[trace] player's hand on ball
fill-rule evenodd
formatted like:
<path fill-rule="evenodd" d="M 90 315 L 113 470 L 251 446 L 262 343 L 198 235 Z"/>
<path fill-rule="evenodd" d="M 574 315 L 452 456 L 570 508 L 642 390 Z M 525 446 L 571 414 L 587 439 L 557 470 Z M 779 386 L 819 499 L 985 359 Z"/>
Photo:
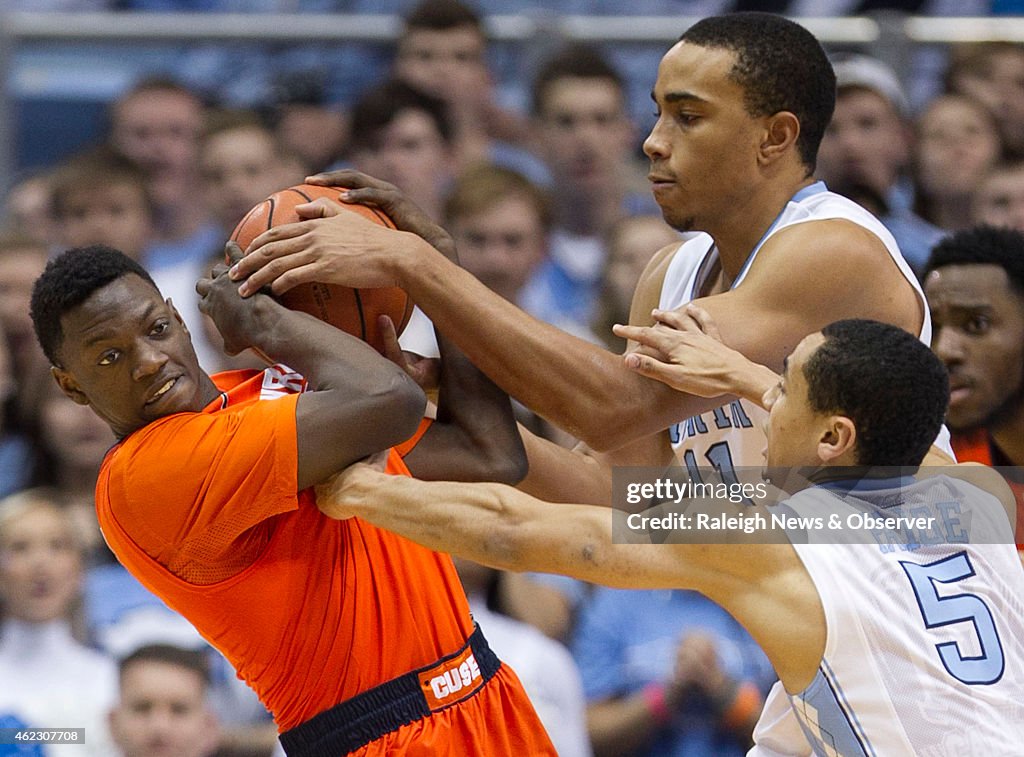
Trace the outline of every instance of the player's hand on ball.
<path fill-rule="evenodd" d="M 242 252 L 235 242 L 228 242 L 225 249 L 227 263 L 219 263 L 213 268 L 208 277 L 201 277 L 196 284 L 196 291 L 200 296 L 199 307 L 200 311 L 210 316 L 224 340 L 224 349 L 230 355 L 235 355 L 252 345 L 251 335 L 256 327 L 256 319 L 255 308 L 260 305 L 259 300 L 255 299 L 246 300 L 239 296 L 238 287 L 228 276 L 229 264 L 233 264 L 242 258 Z"/>
<path fill-rule="evenodd" d="M 315 175 L 306 179 L 307 183 L 328 186 L 340 186 L 349 187 L 348 191 L 339 197 L 342 202 L 357 203 L 378 207 L 390 217 L 398 229 L 416 234 L 451 260 L 456 260 L 454 242 L 448 232 L 436 223 L 421 209 L 394 185 L 352 169 L 343 169 Z"/>

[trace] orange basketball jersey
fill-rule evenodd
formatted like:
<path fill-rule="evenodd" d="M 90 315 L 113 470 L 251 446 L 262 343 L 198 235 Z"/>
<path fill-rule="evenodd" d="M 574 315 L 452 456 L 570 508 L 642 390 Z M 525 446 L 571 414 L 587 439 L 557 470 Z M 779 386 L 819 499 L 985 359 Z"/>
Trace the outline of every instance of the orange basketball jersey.
<path fill-rule="evenodd" d="M 261 372 L 235 371 L 213 377 L 223 395 L 200 413 L 181 413 L 162 418 L 125 438 L 104 459 L 96 489 L 97 514 L 107 543 L 132 574 L 185 618 L 227 658 L 273 714 L 280 731 L 287 731 L 328 709 L 399 675 L 428 667 L 464 646 L 474 628 L 462 588 L 450 559 L 357 519 L 333 520 L 318 511 L 312 489 L 297 492 L 296 401 L 305 384 L 302 377 L 278 365 Z M 438 686 L 437 714 L 393 732 L 366 749 L 407 738 L 409 747 L 434 741 L 434 753 L 554 754 L 546 736 L 513 673 L 504 665 L 479 694 L 445 710 L 446 702 L 460 702 L 465 693 Z M 402 459 L 429 424 L 426 420 L 416 436 L 390 453 L 386 470 L 395 475 L 410 475 Z"/>

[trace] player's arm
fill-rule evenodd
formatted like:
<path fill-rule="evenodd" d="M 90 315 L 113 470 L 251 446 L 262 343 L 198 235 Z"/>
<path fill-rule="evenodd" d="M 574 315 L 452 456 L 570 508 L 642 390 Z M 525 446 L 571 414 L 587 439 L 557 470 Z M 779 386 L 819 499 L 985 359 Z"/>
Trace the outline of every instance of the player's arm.
<path fill-rule="evenodd" d="M 613 541 L 613 524 L 618 535 L 639 533 L 629 527 L 628 514 L 589 505 L 551 505 L 507 485 L 484 483 L 425 482 L 405 477 L 390 476 L 358 463 L 317 489 L 318 507 L 330 517 L 358 517 L 437 551 L 449 552 L 499 569 L 556 573 L 618 588 L 686 588 L 698 590 L 730 611 L 752 633 L 792 692 L 810 683 L 824 647 L 824 615 L 813 583 L 790 544 L 742 543 L 740 532 L 735 544 L 699 543 L 655 544 L 639 542 L 619 543 Z M 697 501 L 697 507 L 714 507 L 720 513 L 722 504 Z M 788 629 L 784 636 L 775 632 L 779 627 Z"/>
<path fill-rule="evenodd" d="M 675 460 L 667 433 L 660 431 L 647 435 L 607 452 L 598 452 L 584 441 L 569 450 L 521 429 L 529 460 L 529 473 L 517 488 L 543 500 L 553 502 L 611 505 L 612 472 L 613 466 L 637 466 L 666 467 Z M 669 246 L 655 253 L 634 293 L 631 305 L 630 323 L 652 324 L 651 311 L 659 303 L 661 283 L 675 247 Z M 627 355 L 639 346 L 631 340 L 626 349 Z"/>
<path fill-rule="evenodd" d="M 264 293 L 245 300 L 237 295 L 237 286 L 224 275 L 225 267 L 217 266 L 211 278 L 200 279 L 196 288 L 201 296 L 200 309 L 211 316 L 224 337 L 226 349 L 233 354 L 250 347 L 304 375 L 311 388 L 297 399 L 296 413 L 299 490 L 316 484 L 355 461 L 406 440 L 415 432 L 426 402 L 423 393 L 402 369 L 381 356 L 367 344 L 307 314 L 289 310 Z M 231 242 L 227 250 L 237 258 L 241 251 Z"/>
<path fill-rule="evenodd" d="M 404 458 L 412 474 L 423 480 L 486 481 L 516 484 L 527 474 L 527 457 L 508 395 L 479 370 L 442 332 L 435 330 L 440 357 L 437 416 L 419 442 Z M 450 255 L 455 258 L 453 243 Z"/>

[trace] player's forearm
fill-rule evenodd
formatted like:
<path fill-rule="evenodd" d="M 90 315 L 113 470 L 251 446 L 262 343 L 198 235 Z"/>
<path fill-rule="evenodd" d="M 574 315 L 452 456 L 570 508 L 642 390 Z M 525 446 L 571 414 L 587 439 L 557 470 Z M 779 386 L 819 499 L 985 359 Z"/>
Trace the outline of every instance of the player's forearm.
<path fill-rule="evenodd" d="M 650 379 L 633 374 L 623 366 L 621 357 L 534 318 L 486 288 L 470 274 L 450 263 L 436 251 L 423 249 L 420 254 L 396 256 L 394 276 L 440 330 L 452 339 L 486 375 L 512 396 L 542 416 L 598 450 L 612 449 L 636 438 L 665 429 L 674 422 L 717 406 L 720 402 L 680 394 Z"/>
<path fill-rule="evenodd" d="M 422 391 L 397 365 L 385 359 L 367 344 L 307 314 L 289 310 L 267 297 L 257 306 L 252 345 L 275 361 L 285 364 L 305 377 L 311 390 L 300 396 L 296 412 L 300 488 L 318 483 L 358 459 L 400 443 L 413 434 L 423 415 L 426 400 Z"/>
<path fill-rule="evenodd" d="M 352 515 L 432 549 L 454 554 L 499 568 L 521 569 L 516 549 L 507 536 L 530 508 L 510 506 L 506 493 L 516 491 L 499 484 L 463 484 L 448 482 L 427 482 L 399 476 L 388 476 L 363 470 L 367 466 L 358 466 L 317 489 L 318 507 L 329 517 L 347 517 Z"/>
<path fill-rule="evenodd" d="M 731 393 L 738 397 L 745 399 L 760 407 L 764 408 L 764 395 L 778 383 L 780 376 L 766 366 L 750 361 L 738 353 L 738 360 L 729 375 Z"/>
<path fill-rule="evenodd" d="M 441 456 L 450 458 L 452 466 L 447 475 L 432 477 L 468 481 L 494 481 L 516 485 L 527 473 L 528 462 L 508 395 L 477 368 L 454 343 L 438 331 L 437 339 L 441 360 L 437 421 L 449 425 L 457 438 Z M 461 449 L 464 454 L 455 454 Z"/>
<path fill-rule="evenodd" d="M 520 431 L 528 459 L 528 474 L 518 485 L 518 489 L 543 501 L 555 503 L 582 503 L 607 506 L 611 506 L 611 467 L 577 449 L 568 449 L 521 428 Z"/>

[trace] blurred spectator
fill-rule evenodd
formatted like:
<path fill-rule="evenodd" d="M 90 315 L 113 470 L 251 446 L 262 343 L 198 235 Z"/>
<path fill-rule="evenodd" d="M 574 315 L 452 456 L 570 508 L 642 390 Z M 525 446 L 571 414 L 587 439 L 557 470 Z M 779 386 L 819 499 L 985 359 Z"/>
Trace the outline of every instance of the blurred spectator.
<path fill-rule="evenodd" d="M 14 231 L 31 237 L 48 248 L 56 243 L 56 226 L 50 202 L 50 173 L 32 173 L 20 179 L 11 186 L 5 197 L 3 218 L 5 226 Z"/>
<path fill-rule="evenodd" d="M 774 680 L 774 672 L 758 646 L 734 619 L 717 605 L 695 592 L 676 590 L 650 591 L 597 588 L 581 616 L 572 648 L 581 672 L 588 701 L 588 727 L 596 755 L 626 755 L 723 757 L 744 755 L 750 745 L 753 726 L 761 712 L 763 693 Z"/>
<path fill-rule="evenodd" d="M 946 91 L 971 96 L 986 106 L 993 114 L 1001 130 L 1004 144 L 1010 157 L 1024 158 L 1024 46 L 1011 42 L 981 42 L 954 47 L 945 78 Z"/>
<path fill-rule="evenodd" d="M 1024 232 L 1024 161 L 997 163 L 978 184 L 973 204 L 973 223 L 1012 228 Z"/>
<path fill-rule="evenodd" d="M 28 727 L 45 728 L 61 727 L 85 729 L 85 744 L 47 745 L 44 754 L 48 757 L 109 757 L 111 751 L 105 717 L 116 696 L 116 673 L 113 661 L 84 646 L 73 634 L 72 622 L 78 602 L 82 575 L 82 560 L 74 529 L 53 492 L 38 489 L 15 494 L 0 502 L 0 682 L 0 712 Z"/>
<path fill-rule="evenodd" d="M 16 421 L 16 399 L 17 385 L 14 375 L 8 342 L 5 337 L 2 323 L 0 323 L 0 498 L 24 488 L 29 483 L 32 472 L 32 452 L 27 438 L 18 432 Z"/>
<path fill-rule="evenodd" d="M 29 313 L 29 305 L 33 283 L 45 267 L 49 253 L 47 244 L 21 230 L 0 231 L 0 325 L 6 333 L 16 376 L 23 377 L 34 375 L 32 368 L 43 360 L 42 352 L 36 341 Z"/>
<path fill-rule="evenodd" d="M 215 221 L 219 224 L 225 239 L 251 208 L 276 191 L 302 182 L 306 175 L 303 164 L 299 158 L 282 146 L 272 131 L 261 122 L 255 113 L 246 111 L 227 111 L 211 115 L 201 142 L 199 161 L 203 198 Z"/>
<path fill-rule="evenodd" d="M 452 125 L 442 101 L 397 80 L 391 80 L 366 91 L 352 108 L 351 161 L 358 170 L 393 183 L 435 220 L 441 220 L 443 199 L 454 176 L 455 171 L 452 150 Z"/>
<path fill-rule="evenodd" d="M 216 749 L 219 736 L 217 719 L 209 707 L 208 694 L 210 675 L 207 659 L 203 653 L 169 645 L 150 645 L 138 648 L 119 663 L 119 700 L 109 715 L 111 733 L 123 757 L 209 757 Z"/>
<path fill-rule="evenodd" d="M 550 260 L 523 304 L 528 311 L 551 323 L 573 321 L 578 329 L 587 330 L 593 314 L 605 258 L 603 236 L 615 221 L 626 215 L 657 211 L 639 166 L 633 159 L 634 129 L 627 116 L 623 80 L 595 48 L 574 43 L 546 61 L 532 83 L 532 109 L 538 149 L 554 176 L 554 229 L 549 250 Z"/>
<path fill-rule="evenodd" d="M 296 156 L 304 164 L 301 172 L 303 176 L 324 170 L 340 159 L 347 148 L 349 139 L 349 116 L 342 108 L 327 104 L 324 75 L 317 71 L 307 70 L 278 75 L 274 82 L 271 95 L 274 103 L 271 116 L 276 137 L 287 152 Z"/>
<path fill-rule="evenodd" d="M 484 60 L 486 37 L 480 16 L 471 8 L 458 0 L 422 0 L 405 14 L 403 30 L 398 38 L 393 76 L 444 101 L 453 126 L 452 145 L 454 159 L 459 169 L 464 169 L 477 162 L 487 161 L 519 171 L 536 183 L 550 183 L 550 174 L 540 161 L 520 147 L 527 143 L 529 128 L 526 119 L 496 104 L 491 77 Z"/>
<path fill-rule="evenodd" d="M 43 383 L 38 396 L 37 422 L 39 441 L 45 456 L 44 471 L 45 483 L 59 493 L 63 507 L 75 529 L 80 548 L 88 565 L 112 561 L 113 557 L 103 541 L 96 518 L 94 494 L 97 476 L 103 457 L 116 440 L 109 428 L 88 406 L 77 404 L 65 396 L 51 376 L 40 377 Z"/>
<path fill-rule="evenodd" d="M 930 258 L 924 286 L 933 321 L 932 347 L 949 370 L 951 391 L 947 422 L 952 434 L 952 445 L 959 461 L 999 466 L 1024 466 L 1024 232 L 981 226 L 955 233 L 938 244 Z M 1010 481 L 1017 498 L 1016 540 L 1019 548 L 1024 542 L 1024 480 Z"/>
<path fill-rule="evenodd" d="M 173 80 L 165 78 L 148 78 L 136 84 L 111 105 L 109 144 L 143 167 L 148 172 L 151 196 L 155 205 L 157 242 L 147 250 L 145 264 L 151 273 L 187 260 L 194 262 L 205 258 L 210 248 L 221 242 L 219 229 L 210 220 L 208 211 L 198 190 L 198 146 L 205 110 L 203 102 L 196 94 Z"/>
<path fill-rule="evenodd" d="M 601 289 L 594 321 L 592 327 L 594 337 L 614 352 L 623 353 L 627 343 L 613 334 L 611 328 L 614 323 L 625 324 L 629 322 L 633 294 L 640 276 L 655 252 L 670 244 L 679 244 L 684 238 L 664 222 L 662 215 L 639 215 L 621 219 L 612 226 L 607 235 L 607 257 L 601 279 Z"/>
<path fill-rule="evenodd" d="M 944 230 L 955 231 L 972 226 L 972 202 L 980 182 L 1002 153 L 1002 144 L 995 118 L 979 103 L 964 95 L 943 95 L 932 100 L 918 118 L 914 165 L 915 173 L 915 210 L 923 218 Z"/>
<path fill-rule="evenodd" d="M 64 248 L 83 247 L 95 244 L 105 244 L 121 251 L 136 260 L 141 260 L 147 248 L 154 239 L 155 210 L 149 191 L 146 172 L 130 159 L 105 146 L 75 156 L 55 172 L 50 183 L 52 209 L 57 223 L 60 246 Z"/>
<path fill-rule="evenodd" d="M 561 644 L 549 638 L 530 625 L 488 608 L 488 593 L 504 576 L 498 571 L 468 560 L 455 557 L 454 562 L 467 596 L 474 619 L 479 624 L 498 657 L 515 671 L 560 757 L 589 757 L 591 750 L 586 728 L 585 705 L 579 671 L 569 651 Z"/>
<path fill-rule="evenodd" d="M 445 224 L 455 240 L 459 253 L 460 264 L 491 289 L 510 302 L 518 303 L 523 289 L 534 272 L 547 257 L 547 236 L 551 227 L 551 200 L 545 192 L 522 175 L 509 169 L 483 163 L 469 168 L 458 177 L 445 202 Z"/>
<path fill-rule="evenodd" d="M 911 131 L 907 122 L 908 106 L 901 84 L 893 71 L 880 61 L 862 55 L 851 55 L 834 60 L 837 88 L 836 108 L 819 148 L 816 174 L 825 181 L 831 190 L 866 203 L 893 235 L 908 263 L 919 275 L 933 246 L 941 237 L 941 230 L 917 216 L 912 210 L 911 190 L 903 175 L 910 161 Z"/>

